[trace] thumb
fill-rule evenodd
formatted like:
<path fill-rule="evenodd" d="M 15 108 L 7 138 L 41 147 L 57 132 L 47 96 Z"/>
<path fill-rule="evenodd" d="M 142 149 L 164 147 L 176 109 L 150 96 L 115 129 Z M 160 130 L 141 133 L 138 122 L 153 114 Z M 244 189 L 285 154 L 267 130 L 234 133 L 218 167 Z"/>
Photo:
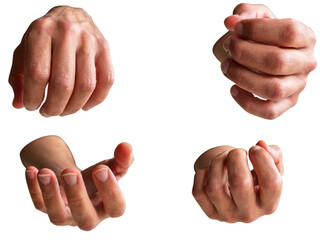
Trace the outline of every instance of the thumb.
<path fill-rule="evenodd" d="M 12 66 L 9 77 L 9 83 L 11 86 L 14 92 L 14 97 L 12 105 L 16 108 L 22 108 L 24 107 L 23 100 L 24 78 L 24 54 L 23 43 L 21 43 L 16 49 L 14 52 Z"/>
<path fill-rule="evenodd" d="M 270 9 L 264 5 L 260 4 L 247 4 L 243 3 L 245 4 L 240 4 L 236 6 L 233 12 L 233 15 L 226 18 L 224 22 L 225 25 L 228 30 L 233 31 L 236 24 L 239 22 L 244 19 L 261 18 L 276 18 L 276 16 L 272 13 Z"/>
<path fill-rule="evenodd" d="M 118 180 L 125 175 L 129 168 L 132 164 L 134 160 L 134 157 L 132 151 L 132 147 L 129 143 L 123 142 L 118 145 L 115 150 L 114 154 L 114 158 L 109 160 L 108 161 L 106 165 L 110 168 Z"/>

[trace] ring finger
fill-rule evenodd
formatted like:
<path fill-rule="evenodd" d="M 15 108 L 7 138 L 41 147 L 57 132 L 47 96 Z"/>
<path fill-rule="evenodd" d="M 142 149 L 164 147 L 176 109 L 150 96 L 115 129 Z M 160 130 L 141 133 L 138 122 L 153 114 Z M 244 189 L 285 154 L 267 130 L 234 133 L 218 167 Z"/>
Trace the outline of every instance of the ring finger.
<path fill-rule="evenodd" d="M 263 98 L 274 101 L 278 101 L 282 99 L 286 98 L 292 95 L 297 92 L 301 92 L 304 88 L 306 84 L 306 82 L 302 80 L 295 75 L 285 76 L 273 76 L 262 74 L 257 73 L 239 64 L 231 59 L 228 59 L 221 64 L 221 68 L 226 77 L 235 83 L 241 88 L 247 91 L 255 94 Z"/>

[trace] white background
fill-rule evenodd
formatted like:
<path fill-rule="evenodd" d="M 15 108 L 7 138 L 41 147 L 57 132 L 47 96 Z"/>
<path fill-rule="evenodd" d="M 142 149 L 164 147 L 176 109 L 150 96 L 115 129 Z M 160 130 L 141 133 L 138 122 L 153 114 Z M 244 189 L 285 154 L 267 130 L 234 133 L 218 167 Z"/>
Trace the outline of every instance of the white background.
<path fill-rule="evenodd" d="M 13 0 L 3 2 L 1 6 L 0 71 L 1 146 L 0 197 L 0 239 L 13 239 L 18 236 L 28 239 L 93 239 L 97 238 L 110 239 L 287 239 L 294 237 L 301 239 L 319 239 L 320 209 L 319 171 L 320 167 L 319 148 L 320 119 L 319 98 L 319 68 L 309 75 L 307 87 L 300 96 L 298 105 L 276 120 L 268 121 L 248 114 L 238 106 L 229 93 L 232 83 L 221 74 L 219 63 L 212 54 L 211 49 L 216 40 L 227 31 L 222 22 L 239 2 L 231 0 L 217 1 L 168 1 L 141 1 L 96 1 L 22 1 Z M 82 7 L 89 13 L 110 44 L 116 76 L 115 83 L 106 101 L 88 112 L 80 112 L 71 116 L 63 117 L 44 118 L 37 112 L 14 109 L 11 105 L 13 94 L 7 80 L 11 64 L 13 51 L 19 43 L 24 32 L 33 20 L 43 15 L 52 7 L 61 4 Z M 24 168 L 20 162 L 19 153 L 23 146 L 36 138 L 51 134 L 60 135 L 71 149 L 80 168 L 84 168 L 104 159 L 112 157 L 114 149 L 119 142 L 126 141 L 132 144 L 136 161 L 120 184 L 127 201 L 127 209 L 125 215 L 117 219 L 107 219 L 91 232 L 85 232 L 73 227 L 58 227 L 51 224 L 47 216 L 35 210 L 28 193 L 24 177 Z M 193 163 L 200 154 L 209 148 L 225 144 L 248 149 L 260 139 L 280 146 L 284 153 L 285 172 L 282 198 L 276 214 L 263 217 L 251 224 L 229 224 L 211 220 L 206 217 L 191 195 L 194 174 Z M 315 0 L 294 1 L 264 1 L 279 18 L 295 18 L 310 26 L 316 33 L 320 32 L 318 19 L 319 11 Z"/>

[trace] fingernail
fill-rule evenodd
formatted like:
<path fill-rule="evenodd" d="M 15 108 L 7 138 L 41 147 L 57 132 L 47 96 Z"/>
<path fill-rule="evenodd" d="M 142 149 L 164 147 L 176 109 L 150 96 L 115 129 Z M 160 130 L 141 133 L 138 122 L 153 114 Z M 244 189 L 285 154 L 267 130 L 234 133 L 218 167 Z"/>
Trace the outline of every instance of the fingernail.
<path fill-rule="evenodd" d="M 240 23 L 237 23 L 234 30 L 236 34 L 241 35 L 242 35 L 243 31 L 243 25 L 240 21 Z"/>
<path fill-rule="evenodd" d="M 31 106 L 25 105 L 25 108 L 29 111 L 33 111 L 37 109 L 37 106 Z"/>
<path fill-rule="evenodd" d="M 69 115 L 69 113 L 62 113 L 58 116 L 63 117 L 67 115 Z"/>
<path fill-rule="evenodd" d="M 98 170 L 96 172 L 95 170 L 95 175 L 99 181 L 104 182 L 108 179 L 108 172 L 107 168 L 102 168 Z"/>
<path fill-rule="evenodd" d="M 30 179 L 34 179 L 34 172 L 31 170 L 27 170 L 26 173 L 27 177 Z"/>
<path fill-rule="evenodd" d="M 218 155 L 225 156 L 223 155 L 228 155 L 230 151 L 231 150 L 228 150 L 224 151 Z"/>
<path fill-rule="evenodd" d="M 92 107 L 88 105 L 89 106 L 85 105 L 82 109 L 85 111 L 87 111 L 91 109 Z"/>
<path fill-rule="evenodd" d="M 230 64 L 228 60 L 224 60 L 226 61 L 222 62 L 221 67 L 222 72 L 226 75 L 227 75 Z"/>
<path fill-rule="evenodd" d="M 230 49 L 230 45 L 231 41 L 230 37 L 226 39 L 223 44 L 223 47 L 226 52 L 229 56 L 231 56 Z"/>
<path fill-rule="evenodd" d="M 65 173 L 67 174 L 63 174 L 62 176 L 64 180 L 67 185 L 72 186 L 76 184 L 77 182 L 77 174 L 75 173 Z"/>
<path fill-rule="evenodd" d="M 261 147 L 257 145 L 256 145 L 251 148 L 251 152 L 257 151 L 261 149 Z"/>
<path fill-rule="evenodd" d="M 231 94 L 235 99 L 238 95 L 239 93 L 239 89 L 238 91 L 237 86 L 236 88 L 235 86 L 231 88 Z"/>
<path fill-rule="evenodd" d="M 44 185 L 48 185 L 50 183 L 51 179 L 51 178 L 50 174 L 38 174 L 38 178 L 40 183 Z"/>
<path fill-rule="evenodd" d="M 51 117 L 43 111 L 40 110 L 40 114 L 45 117 L 47 118 Z"/>

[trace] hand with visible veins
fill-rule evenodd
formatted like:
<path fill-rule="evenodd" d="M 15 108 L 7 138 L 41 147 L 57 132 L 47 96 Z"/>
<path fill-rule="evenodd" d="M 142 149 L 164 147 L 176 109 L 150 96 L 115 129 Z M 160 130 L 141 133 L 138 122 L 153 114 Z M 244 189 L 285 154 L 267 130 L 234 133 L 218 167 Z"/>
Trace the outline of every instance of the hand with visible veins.
<path fill-rule="evenodd" d="M 82 171 L 76 165 L 71 152 L 66 144 L 60 137 L 54 136 L 47 136 L 38 139 L 28 144 L 20 153 L 22 162 L 26 168 L 26 180 L 32 200 L 36 209 L 48 214 L 50 221 L 56 225 L 66 225 L 77 226 L 83 230 L 91 230 L 97 226 L 100 222 L 109 217 L 120 217 L 124 213 L 126 204 L 117 181 L 124 176 L 134 160 L 131 147 L 128 143 L 120 143 L 115 150 L 114 158 L 100 162 Z"/>
<path fill-rule="evenodd" d="M 14 52 L 12 66 L 9 78 L 9 82 L 13 89 L 14 93 L 13 107 L 18 108 L 25 108 L 31 111 L 38 109 L 41 105 L 44 99 L 46 87 L 48 87 L 46 98 L 40 110 L 41 114 L 46 117 L 59 115 L 62 116 L 74 113 L 81 109 L 88 110 L 103 102 L 113 84 L 114 78 L 112 63 L 108 43 L 94 23 L 92 19 L 83 9 L 66 6 L 59 6 L 51 9 L 46 15 L 33 21 L 25 33 L 20 43 Z"/>
<path fill-rule="evenodd" d="M 240 4 L 234 10 L 234 15 L 230 16 L 225 19 L 225 25 L 229 32 L 222 37 L 215 45 L 213 49 L 214 54 L 221 63 L 221 69 L 225 76 L 235 83 L 231 90 L 231 94 L 235 100 L 243 109 L 252 114 L 267 119 L 275 119 L 297 103 L 299 95 L 306 85 L 308 75 L 316 66 L 316 62 L 314 54 L 314 47 L 316 40 L 315 35 L 311 29 L 301 22 L 291 19 L 277 19 L 273 13 L 264 5 L 252 4 Z"/>
<path fill-rule="evenodd" d="M 283 172 L 282 153 L 279 147 L 272 145 L 268 146 L 265 142 L 259 141 L 256 145 L 251 148 L 248 153 L 249 157 L 254 169 L 250 171 L 248 163 L 247 154 L 245 150 L 228 146 L 221 146 L 210 149 L 201 155 L 197 160 L 195 164 L 195 174 L 193 190 L 193 195 L 200 206 L 209 218 L 230 223 L 241 222 L 249 223 L 264 215 L 273 213 L 277 208 L 280 198 L 282 190 L 282 178 Z"/>

